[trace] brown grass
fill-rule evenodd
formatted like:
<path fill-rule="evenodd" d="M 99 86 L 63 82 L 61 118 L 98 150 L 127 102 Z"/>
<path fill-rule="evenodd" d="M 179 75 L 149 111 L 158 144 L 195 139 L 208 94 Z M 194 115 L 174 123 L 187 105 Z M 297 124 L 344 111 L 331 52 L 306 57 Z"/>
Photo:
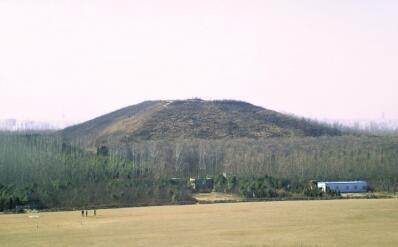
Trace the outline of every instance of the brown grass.
<path fill-rule="evenodd" d="M 193 198 L 200 203 L 205 203 L 224 202 L 237 202 L 242 201 L 242 198 L 241 197 L 237 195 L 224 193 L 216 192 L 213 192 L 209 193 L 199 193 L 193 194 Z"/>
<path fill-rule="evenodd" d="M 67 212 L 41 213 L 37 214 L 38 218 L 31 218 L 32 214 L 8 215 L 0 215 L 0 246 L 398 246 L 398 199 L 383 199 L 373 200 L 357 199 L 355 200 L 265 202 L 199 205 L 150 207 L 98 210 L 96 218 L 92 216 L 85 218 L 81 217 L 78 211 Z"/>

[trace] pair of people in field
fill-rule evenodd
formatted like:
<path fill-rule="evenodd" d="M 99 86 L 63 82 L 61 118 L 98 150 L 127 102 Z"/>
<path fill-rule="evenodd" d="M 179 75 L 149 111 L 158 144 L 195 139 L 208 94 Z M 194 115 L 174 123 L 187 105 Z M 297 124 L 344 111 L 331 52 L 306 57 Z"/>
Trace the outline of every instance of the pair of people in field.
<path fill-rule="evenodd" d="M 88 210 L 82 210 L 81 212 L 81 216 L 84 217 L 84 214 L 87 218 L 88 214 Z M 96 215 L 96 209 L 94 209 L 93 214 L 95 217 Z"/>

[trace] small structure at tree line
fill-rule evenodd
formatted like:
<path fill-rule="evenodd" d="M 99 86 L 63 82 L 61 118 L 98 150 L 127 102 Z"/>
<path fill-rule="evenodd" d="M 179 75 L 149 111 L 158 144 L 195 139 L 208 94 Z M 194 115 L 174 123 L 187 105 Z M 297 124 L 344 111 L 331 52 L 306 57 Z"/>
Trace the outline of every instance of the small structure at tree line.
<path fill-rule="evenodd" d="M 215 179 L 206 177 L 207 178 L 190 178 L 189 184 L 193 191 L 201 193 L 209 193 L 213 190 L 214 186 L 214 180 Z"/>
<path fill-rule="evenodd" d="M 317 182 L 317 187 L 322 190 L 322 191 L 327 192 L 327 190 L 343 193 L 356 193 L 367 192 L 369 187 L 368 188 L 368 183 L 365 181 L 328 181 L 330 182 L 324 181 L 326 182 Z"/>

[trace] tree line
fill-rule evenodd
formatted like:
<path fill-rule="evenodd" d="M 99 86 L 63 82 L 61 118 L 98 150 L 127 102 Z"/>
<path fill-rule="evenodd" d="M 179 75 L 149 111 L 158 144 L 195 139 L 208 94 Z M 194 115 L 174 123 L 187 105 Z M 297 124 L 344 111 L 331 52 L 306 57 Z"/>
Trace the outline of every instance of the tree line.
<path fill-rule="evenodd" d="M 61 139 L 52 135 L 0 133 L 0 211 L 14 208 L 19 203 L 29 202 L 40 208 L 77 208 L 82 207 L 86 208 L 97 205 L 108 206 L 154 204 L 191 200 L 189 188 L 176 186 L 170 182 L 169 178 L 164 176 L 157 176 L 149 169 L 142 167 L 137 167 L 132 161 L 94 153 L 63 143 Z"/>
<path fill-rule="evenodd" d="M 398 191 L 398 138 L 390 136 L 353 136 L 290 138 L 206 140 L 190 139 L 147 141 L 98 147 L 93 150 L 70 145 L 59 136 L 49 133 L 21 133 L 1 132 L 0 137 L 0 210 L 10 209 L 23 202 L 33 202 L 40 207 L 51 208 L 60 208 L 87 207 L 97 205 L 136 205 L 156 203 L 169 203 L 191 200 L 191 192 L 188 187 L 173 183 L 169 178 L 210 177 L 215 178 L 215 190 L 239 194 L 244 197 L 282 197 L 296 193 L 316 195 L 316 191 L 308 191 L 308 180 L 367 180 L 374 190 L 387 191 Z M 226 174 L 225 181 L 219 175 Z"/>
<path fill-rule="evenodd" d="M 390 136 L 368 136 L 362 135 L 356 136 L 349 135 L 345 136 L 337 136 L 277 138 L 262 139 L 258 140 L 248 139 L 202 140 L 185 140 L 139 142 L 131 144 L 109 146 L 111 156 L 122 157 L 133 161 L 137 166 L 149 168 L 157 174 L 166 174 L 170 176 L 186 177 L 205 176 L 216 176 L 223 173 L 234 176 L 243 177 L 249 177 L 270 176 L 304 182 L 310 180 L 354 180 L 361 179 L 369 181 L 376 190 L 390 191 L 397 190 L 398 182 L 398 138 Z"/>

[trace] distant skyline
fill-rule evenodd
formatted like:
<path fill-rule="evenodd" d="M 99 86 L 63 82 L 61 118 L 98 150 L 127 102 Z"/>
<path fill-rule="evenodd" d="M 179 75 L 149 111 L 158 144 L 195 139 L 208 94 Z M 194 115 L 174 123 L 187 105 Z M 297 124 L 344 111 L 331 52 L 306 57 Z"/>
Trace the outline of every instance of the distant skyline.
<path fill-rule="evenodd" d="M 398 1 L 390 0 L 372 1 L 368 0 L 258 1 L 229 0 L 223 1 L 152 1 L 103 1 L 1 0 L 0 8 L 0 119 L 26 119 L 38 121 L 56 121 L 81 122 L 115 110 L 147 100 L 200 98 L 208 100 L 217 99 L 232 99 L 241 100 L 273 110 L 318 119 L 391 119 L 398 119 Z"/>

